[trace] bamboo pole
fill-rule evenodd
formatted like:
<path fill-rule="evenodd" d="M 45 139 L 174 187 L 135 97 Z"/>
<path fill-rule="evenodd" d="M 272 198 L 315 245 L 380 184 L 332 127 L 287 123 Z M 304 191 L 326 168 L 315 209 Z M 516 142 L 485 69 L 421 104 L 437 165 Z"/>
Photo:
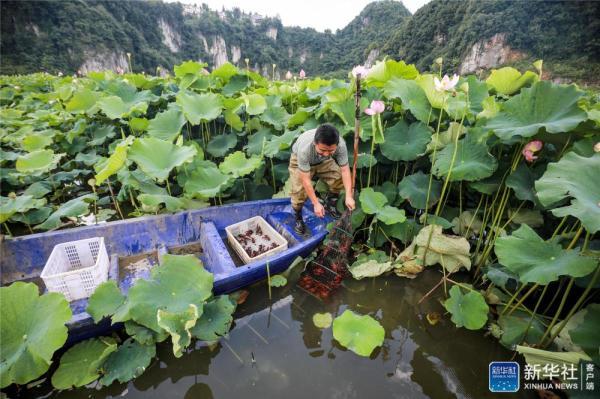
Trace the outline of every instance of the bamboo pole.
<path fill-rule="evenodd" d="M 360 99 L 361 95 L 360 92 L 361 88 L 360 83 L 361 75 L 357 73 L 356 80 L 355 108 L 355 121 L 354 142 L 353 155 L 352 184 L 352 192 L 354 195 L 355 184 L 356 180 L 356 176 L 358 153 L 359 138 L 360 128 Z"/>

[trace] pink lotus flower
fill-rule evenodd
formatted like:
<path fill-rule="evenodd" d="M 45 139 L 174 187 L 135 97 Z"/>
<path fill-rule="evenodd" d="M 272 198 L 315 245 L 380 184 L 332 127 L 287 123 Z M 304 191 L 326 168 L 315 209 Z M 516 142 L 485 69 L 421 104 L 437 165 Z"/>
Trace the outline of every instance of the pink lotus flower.
<path fill-rule="evenodd" d="M 359 75 L 363 78 L 367 76 L 369 72 L 369 68 L 364 67 L 366 66 L 358 65 L 353 68 L 351 74 L 352 72 L 352 76 L 356 77 Z"/>
<path fill-rule="evenodd" d="M 304 79 L 306 75 L 305 71 L 302 68 L 299 73 L 299 77 L 302 79 Z"/>
<path fill-rule="evenodd" d="M 538 159 L 538 157 L 534 155 L 534 154 L 542 149 L 543 145 L 542 141 L 538 140 L 533 140 L 525 145 L 523 149 L 522 153 L 525 158 L 527 162 L 532 162 L 537 159 Z"/>
<path fill-rule="evenodd" d="M 444 75 L 444 76 L 441 81 L 436 77 L 434 77 L 434 81 L 435 89 L 438 91 L 448 91 L 453 90 L 457 83 L 458 83 L 459 77 L 458 75 L 454 74 L 451 80 L 447 75 Z"/>
<path fill-rule="evenodd" d="M 121 75 L 125 72 L 124 71 L 121 67 L 117 67 L 116 70 L 117 74 L 119 74 Z"/>
<path fill-rule="evenodd" d="M 370 106 L 370 107 L 365 109 L 365 113 L 372 116 L 383 112 L 385 108 L 385 105 L 383 101 L 375 100 L 373 100 Z"/>
<path fill-rule="evenodd" d="M 291 71 L 288 70 L 285 76 L 287 80 L 291 80 L 293 76 L 291 72 Z"/>

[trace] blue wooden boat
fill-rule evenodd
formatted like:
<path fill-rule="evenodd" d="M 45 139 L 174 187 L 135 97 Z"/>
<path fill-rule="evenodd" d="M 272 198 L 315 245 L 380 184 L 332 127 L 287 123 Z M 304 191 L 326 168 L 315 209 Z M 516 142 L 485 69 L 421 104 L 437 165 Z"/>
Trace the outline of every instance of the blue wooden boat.
<path fill-rule="evenodd" d="M 55 245 L 66 242 L 95 237 L 104 237 L 106 248 L 110 258 L 109 279 L 117 280 L 122 291 L 126 293 L 136 278 L 147 278 L 151 268 L 157 264 L 161 255 L 167 253 L 181 254 L 192 253 L 199 257 L 207 269 L 214 274 L 214 295 L 231 292 L 266 278 L 266 262 L 269 262 L 270 273 L 274 274 L 282 272 L 299 256 L 305 256 L 314 250 L 327 234 L 326 226 L 330 218 L 320 219 L 314 215 L 311 205 L 307 204 L 303 210 L 303 216 L 310 234 L 301 237 L 293 231 L 294 217 L 289 198 L 283 198 L 239 203 L 217 207 L 212 207 L 156 216 L 148 216 L 88 226 L 5 239 L 0 245 L 0 261 L 2 286 L 17 281 L 33 281 L 44 289 L 40 274 Z M 254 216 L 261 216 L 288 241 L 288 249 L 265 259 L 243 265 L 228 246 L 225 227 Z M 69 341 L 73 342 L 104 333 L 110 326 L 107 321 L 96 325 L 86 312 L 87 298 L 71 302 L 73 317 L 69 323 Z"/>

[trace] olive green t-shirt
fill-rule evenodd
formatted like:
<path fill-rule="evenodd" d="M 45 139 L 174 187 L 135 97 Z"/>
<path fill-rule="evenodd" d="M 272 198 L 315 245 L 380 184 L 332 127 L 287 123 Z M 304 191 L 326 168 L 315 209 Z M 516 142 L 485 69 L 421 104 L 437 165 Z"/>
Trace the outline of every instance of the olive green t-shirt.
<path fill-rule="evenodd" d="M 298 163 L 298 167 L 301 171 L 308 172 L 310 171 L 310 167 L 321 163 L 331 158 L 333 158 L 339 166 L 344 166 L 348 164 L 348 156 L 346 142 L 341 137 L 340 139 L 335 152 L 330 156 L 321 156 L 316 152 L 314 140 L 316 129 L 311 129 L 301 134 L 292 147 L 292 151 L 297 157 Z"/>

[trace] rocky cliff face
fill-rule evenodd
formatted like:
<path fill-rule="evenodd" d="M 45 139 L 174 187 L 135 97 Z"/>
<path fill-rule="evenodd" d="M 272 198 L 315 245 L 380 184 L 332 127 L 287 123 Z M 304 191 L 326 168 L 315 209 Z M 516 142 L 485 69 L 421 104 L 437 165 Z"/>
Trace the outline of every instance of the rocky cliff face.
<path fill-rule="evenodd" d="M 126 71 L 128 70 L 128 61 L 125 53 L 121 52 L 107 51 L 93 52 L 89 51 L 84 54 L 84 61 L 79 68 L 79 72 L 85 75 L 89 72 L 96 71 L 111 70 L 115 72 Z"/>
<path fill-rule="evenodd" d="M 162 36 L 162 41 L 164 45 L 168 47 L 171 51 L 175 53 L 179 51 L 181 44 L 181 38 L 179 34 L 171 26 L 171 25 L 161 18 L 158 22 L 161 30 Z"/>
<path fill-rule="evenodd" d="M 505 33 L 498 33 L 487 40 L 482 40 L 474 44 L 467 55 L 463 60 L 459 69 L 459 74 L 464 74 L 476 72 L 480 70 L 494 68 L 506 63 L 516 61 L 525 57 L 524 53 L 512 49 L 507 43 Z"/>

